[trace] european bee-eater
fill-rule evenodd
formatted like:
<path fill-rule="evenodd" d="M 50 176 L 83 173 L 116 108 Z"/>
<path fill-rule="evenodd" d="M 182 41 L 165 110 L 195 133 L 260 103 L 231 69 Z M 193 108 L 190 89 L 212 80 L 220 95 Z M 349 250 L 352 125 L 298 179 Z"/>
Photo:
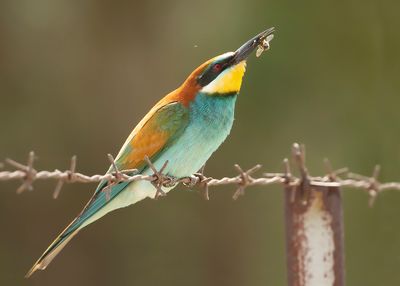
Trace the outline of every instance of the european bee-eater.
<path fill-rule="evenodd" d="M 137 169 L 140 174 L 153 174 L 144 158 L 148 156 L 158 170 L 168 160 L 164 173 L 177 178 L 189 176 L 198 171 L 229 135 L 233 123 L 235 103 L 240 90 L 242 81 L 245 71 L 247 57 L 259 46 L 265 44 L 266 38 L 274 32 L 274 28 L 270 28 L 249 40 L 234 52 L 228 52 L 208 60 L 193 71 L 180 87 L 167 95 L 154 106 L 133 130 L 122 147 L 115 160 L 117 166 L 120 170 Z M 103 190 L 107 185 L 107 181 L 103 181 L 98 186 L 94 194 L 81 212 L 54 241 L 37 261 L 26 275 L 28 277 L 36 271 L 45 269 L 54 258 L 77 233 L 82 229 L 111 211 L 131 205 L 148 197 L 154 197 L 156 193 L 154 186 L 148 181 L 123 182 L 113 185 L 107 194 Z M 173 188 L 164 187 L 164 192 L 168 192 Z M 113 172 L 111 167 L 108 172 Z"/>

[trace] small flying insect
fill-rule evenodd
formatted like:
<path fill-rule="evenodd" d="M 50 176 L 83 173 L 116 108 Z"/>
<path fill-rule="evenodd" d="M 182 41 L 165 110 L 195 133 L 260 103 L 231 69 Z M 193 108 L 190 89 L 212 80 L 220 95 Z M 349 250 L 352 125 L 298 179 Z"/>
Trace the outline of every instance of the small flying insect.
<path fill-rule="evenodd" d="M 274 37 L 274 35 L 273 34 L 269 34 L 258 46 L 258 48 L 256 52 L 256 57 L 260 57 L 263 52 L 270 49 L 270 42 Z"/>

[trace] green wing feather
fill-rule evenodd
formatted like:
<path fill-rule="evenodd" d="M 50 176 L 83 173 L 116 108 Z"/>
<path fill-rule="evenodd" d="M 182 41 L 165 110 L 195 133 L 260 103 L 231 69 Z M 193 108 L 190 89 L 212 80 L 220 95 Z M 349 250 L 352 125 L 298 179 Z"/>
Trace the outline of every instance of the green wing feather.
<path fill-rule="evenodd" d="M 167 140 L 163 147 L 156 152 L 150 158 L 151 161 L 155 161 L 169 145 L 173 142 L 175 138 L 181 135 L 188 123 L 189 118 L 187 109 L 181 103 L 175 102 L 167 105 L 159 109 L 141 129 L 145 129 L 147 125 L 154 124 L 159 127 L 159 130 L 153 130 L 153 132 L 165 132 L 169 135 Z M 82 212 L 70 226 L 65 234 L 66 235 L 75 230 L 89 218 L 103 207 L 125 189 L 129 182 L 122 182 L 111 187 L 107 195 L 106 192 L 102 191 L 107 184 L 107 181 L 102 181 L 98 186 L 92 198 Z M 126 163 L 128 157 L 134 155 L 136 149 L 132 149 L 131 145 L 127 145 L 121 153 L 122 155 L 117 158 L 116 164 L 120 170 L 137 168 L 140 174 L 146 167 L 143 157 L 140 162 L 138 166 L 133 166 Z M 112 171 L 111 167 L 108 172 Z"/>

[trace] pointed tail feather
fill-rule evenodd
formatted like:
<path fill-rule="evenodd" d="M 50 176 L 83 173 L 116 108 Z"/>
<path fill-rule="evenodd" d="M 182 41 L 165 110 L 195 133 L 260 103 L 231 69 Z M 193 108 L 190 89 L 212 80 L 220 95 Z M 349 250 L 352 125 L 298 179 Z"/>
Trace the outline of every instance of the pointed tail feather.
<path fill-rule="evenodd" d="M 70 227 L 70 224 L 53 242 L 36 262 L 33 266 L 28 272 L 25 276 L 25 278 L 29 278 L 34 272 L 38 270 L 42 270 L 46 269 L 46 268 L 55 257 L 65 246 L 79 231 L 79 229 L 77 229 L 72 232 L 68 232 Z"/>
<path fill-rule="evenodd" d="M 123 182 L 112 187 L 109 199 L 104 192 L 99 191 L 106 185 L 101 183 L 93 196 L 83 210 L 64 230 L 47 249 L 28 272 L 25 277 L 28 278 L 36 271 L 45 269 L 55 257 L 76 234 L 84 227 L 103 216 L 107 213 L 115 209 L 123 207 L 133 203 L 133 201 L 125 200 L 122 197 L 122 202 L 113 199 L 125 189 L 129 182 Z M 139 194 L 135 201 L 138 201 L 143 199 L 147 196 Z"/>

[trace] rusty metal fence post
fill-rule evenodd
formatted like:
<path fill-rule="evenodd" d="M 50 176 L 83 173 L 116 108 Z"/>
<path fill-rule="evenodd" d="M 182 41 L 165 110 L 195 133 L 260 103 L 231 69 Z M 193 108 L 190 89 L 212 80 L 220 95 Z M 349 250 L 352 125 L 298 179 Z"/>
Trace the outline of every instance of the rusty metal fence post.
<path fill-rule="evenodd" d="M 290 186 L 290 171 L 287 164 L 286 172 L 287 176 L 287 183 L 284 190 L 285 194 L 286 243 L 287 259 L 287 278 L 289 286 L 344 286 L 344 253 L 343 230 L 342 207 L 341 192 L 339 187 L 330 187 L 314 185 L 310 182 L 308 172 L 305 166 L 305 155 L 304 151 L 298 144 L 294 144 L 293 149 L 294 159 L 298 165 L 301 176 L 301 184 Z M 333 174 L 331 180 L 335 179 Z"/>

